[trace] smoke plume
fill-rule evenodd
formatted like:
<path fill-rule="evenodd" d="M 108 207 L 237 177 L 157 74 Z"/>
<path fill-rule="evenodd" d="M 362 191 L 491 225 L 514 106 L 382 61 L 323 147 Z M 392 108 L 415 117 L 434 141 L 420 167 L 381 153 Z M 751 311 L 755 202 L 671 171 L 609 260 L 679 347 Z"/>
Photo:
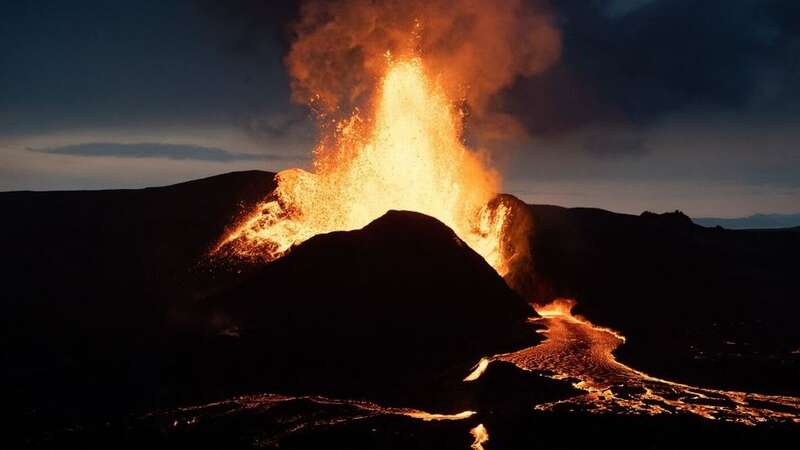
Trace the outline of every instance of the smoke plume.
<path fill-rule="evenodd" d="M 302 5 L 300 18 L 293 28 L 295 37 L 286 61 L 291 76 L 294 101 L 309 105 L 320 114 L 346 113 L 366 100 L 385 68 L 388 53 L 394 58 L 421 56 L 427 68 L 445 88 L 449 98 L 463 102 L 470 115 L 478 121 L 495 121 L 494 134 L 513 126 L 509 118 L 489 113 L 489 101 L 493 95 L 509 85 L 518 77 L 527 77 L 540 73 L 558 60 L 561 48 L 560 35 L 542 1 L 503 0 L 355 0 L 339 1 L 309 0 Z"/>

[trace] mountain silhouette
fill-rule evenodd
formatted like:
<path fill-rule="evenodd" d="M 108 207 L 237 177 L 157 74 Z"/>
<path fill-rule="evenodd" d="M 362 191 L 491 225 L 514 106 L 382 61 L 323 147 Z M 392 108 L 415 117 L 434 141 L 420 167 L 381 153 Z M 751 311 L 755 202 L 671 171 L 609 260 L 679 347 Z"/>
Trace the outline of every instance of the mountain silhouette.
<path fill-rule="evenodd" d="M 5 401 L 17 414 L 7 425 L 27 443 L 32 435 L 58 444 L 65 433 L 128 435 L 127 421 L 156 410 L 213 401 L 247 393 L 322 394 L 449 412 L 480 406 L 496 412 L 482 421 L 520 442 L 540 442 L 542 433 L 516 434 L 512 431 L 531 420 L 530 400 L 573 395 L 569 384 L 493 366 L 477 385 L 460 382 L 479 357 L 525 347 L 540 339 L 524 321 L 534 313 L 526 302 L 575 297 L 575 312 L 623 333 L 629 340 L 615 352 L 619 360 L 654 375 L 696 385 L 770 393 L 798 394 L 800 371 L 799 285 L 795 275 L 800 245 L 800 229 L 737 231 L 697 226 L 681 213 L 626 215 L 597 209 L 525 204 L 510 196 L 499 197 L 531 214 L 516 214 L 531 248 L 507 280 L 517 291 L 512 291 L 487 263 L 438 220 L 414 212 L 391 211 L 361 229 L 315 236 L 270 264 L 208 258 L 210 249 L 275 187 L 272 173 L 249 170 L 164 187 L 135 190 L 0 193 L 0 244 L 3 248 L 2 381 L 11 388 Z M 674 419 L 599 418 L 561 413 L 535 417 L 560 434 L 581 427 L 622 432 L 641 425 L 640 438 L 668 427 L 705 433 L 710 424 Z M 375 422 L 365 422 L 340 435 L 341 442 L 368 435 Z M 425 437 L 445 428 L 422 429 L 415 425 L 408 430 Z M 228 431 L 238 429 L 240 422 L 230 419 Z M 466 431 L 454 425 L 456 434 L 468 437 Z M 322 433 L 319 443 L 332 437 Z"/>
<path fill-rule="evenodd" d="M 536 314 L 485 261 L 440 221 L 418 213 L 391 211 L 359 230 L 319 235 L 296 247 L 286 257 L 268 264 L 211 261 L 206 255 L 227 228 L 252 208 L 271 188 L 272 174 L 253 172 L 227 175 L 161 188 L 134 191 L 1 193 L 0 208 L 17 221 L 5 221 L 3 233 L 8 262 L 4 301 L 5 355 L 4 383 L 18 387 L 9 399 L 13 406 L 37 412 L 22 425 L 39 426 L 48 422 L 66 427 L 112 416 L 208 401 L 249 392 L 316 394 L 370 399 L 401 406 L 435 405 L 440 382 L 458 383 L 481 357 L 529 345 L 539 339 L 525 319 Z"/>

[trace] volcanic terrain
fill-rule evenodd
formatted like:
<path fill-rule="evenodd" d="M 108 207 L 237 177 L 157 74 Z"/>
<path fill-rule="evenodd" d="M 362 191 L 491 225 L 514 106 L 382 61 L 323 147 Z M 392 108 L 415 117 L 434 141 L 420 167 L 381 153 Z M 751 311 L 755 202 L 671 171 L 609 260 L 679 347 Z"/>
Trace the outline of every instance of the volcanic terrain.
<path fill-rule="evenodd" d="M 148 445 L 242 448 L 278 446 L 285 448 L 470 448 L 486 432 L 485 448 L 576 447 L 604 441 L 626 447 L 669 447 L 722 440 L 740 444 L 797 435 L 800 336 L 796 327 L 798 288 L 791 269 L 800 246 L 797 230 L 739 231 L 699 227 L 680 213 L 629 216 L 598 210 L 517 204 L 533 217 L 527 282 L 512 282 L 513 291 L 490 265 L 442 222 L 416 212 L 391 211 L 360 229 L 313 236 L 273 263 L 214 258 L 212 250 L 231 225 L 240 222 L 275 186 L 271 172 L 237 172 L 162 188 L 84 192 L 14 192 L 0 194 L 4 257 L 3 382 L 9 388 L 11 442 L 28 446 L 137 447 Z M 564 296 L 578 301 L 556 315 L 541 306 Z M 693 404 L 710 405 L 705 415 L 683 408 Z M 600 371 L 581 364 L 604 361 Z M 527 303 L 535 299 L 543 319 Z"/>

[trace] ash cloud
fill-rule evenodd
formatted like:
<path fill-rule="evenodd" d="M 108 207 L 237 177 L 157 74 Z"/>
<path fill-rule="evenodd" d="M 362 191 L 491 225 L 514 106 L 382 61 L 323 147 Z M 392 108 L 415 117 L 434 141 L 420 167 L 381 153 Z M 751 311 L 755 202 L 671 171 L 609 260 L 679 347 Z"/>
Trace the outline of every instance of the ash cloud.
<path fill-rule="evenodd" d="M 654 123 L 677 114 L 701 123 L 716 112 L 737 111 L 766 119 L 800 115 L 800 73 L 795 56 L 800 48 L 800 4 L 794 0 L 705 0 L 561 0 L 554 2 L 519 0 L 433 0 L 429 1 L 309 0 L 298 4 L 282 0 L 266 7 L 258 0 L 235 0 L 210 8 L 213 16 L 231 22 L 246 48 L 256 47 L 266 30 L 282 36 L 295 101 L 328 113 L 338 111 L 346 113 L 365 99 L 385 64 L 384 52 L 389 48 L 397 57 L 419 50 L 433 71 L 443 73 L 454 98 L 466 98 L 471 116 L 467 132 L 478 134 L 479 143 L 524 135 L 547 139 L 583 133 L 585 129 L 629 129 L 632 134 L 645 134 Z M 642 153 L 645 147 L 627 144 L 620 151 L 595 151 L 580 144 L 571 150 L 609 156 Z M 321 96 L 311 102 L 312 93 Z"/>
<path fill-rule="evenodd" d="M 294 100 L 308 105 L 321 114 L 346 112 L 366 99 L 385 67 L 387 50 L 396 58 L 421 55 L 427 67 L 439 80 L 453 99 L 464 99 L 475 122 L 494 122 L 492 129 L 513 129 L 513 119 L 489 108 L 491 97 L 508 87 L 519 77 L 530 77 L 543 72 L 558 60 L 561 50 L 561 37 L 545 2 L 513 0 L 393 0 L 378 2 L 367 0 L 332 1 L 310 0 L 302 5 L 300 18 L 292 27 L 294 39 L 286 60 L 291 77 Z"/>
<path fill-rule="evenodd" d="M 220 28 L 216 31 L 221 32 L 224 37 L 223 49 L 247 58 L 270 58 L 274 56 L 271 51 L 270 44 L 278 44 L 282 49 L 289 46 L 288 40 L 287 25 L 298 19 L 299 9 L 298 2 L 293 0 L 228 0 L 224 1 L 212 0 L 194 0 L 194 4 L 199 11 L 219 24 Z"/>
<path fill-rule="evenodd" d="M 519 79 L 496 100 L 497 107 L 517 117 L 531 134 L 542 136 L 562 135 L 587 126 L 609 125 L 642 128 L 672 114 L 693 114 L 699 124 L 715 111 L 745 111 L 761 117 L 797 116 L 800 97 L 800 67 L 795 56 L 800 48 L 800 4 L 794 0 L 711 0 L 699 2 L 692 0 L 617 0 L 609 2 L 578 0 L 560 0 L 554 10 L 563 38 L 564 49 L 558 64 L 539 77 Z"/>

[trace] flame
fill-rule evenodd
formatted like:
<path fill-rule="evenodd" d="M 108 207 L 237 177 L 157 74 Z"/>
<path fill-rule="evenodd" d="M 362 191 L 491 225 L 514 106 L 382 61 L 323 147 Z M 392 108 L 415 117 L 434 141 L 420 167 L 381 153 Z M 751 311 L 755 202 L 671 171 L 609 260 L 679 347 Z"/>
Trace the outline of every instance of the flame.
<path fill-rule="evenodd" d="M 479 424 L 470 430 L 470 434 L 473 436 L 474 440 L 470 447 L 471 449 L 476 450 L 484 450 L 483 444 L 489 440 L 489 435 L 487 430 L 483 424 Z"/>
<path fill-rule="evenodd" d="M 421 59 L 417 57 L 394 61 L 387 54 L 387 69 L 377 88 L 372 117 L 364 120 L 358 111 L 334 127 L 333 134 L 322 140 L 315 152 L 313 174 L 296 168 L 277 174 L 277 188 L 248 218 L 222 240 L 216 250 L 227 249 L 240 256 L 273 260 L 283 255 L 294 246 L 315 235 L 332 231 L 358 229 L 392 209 L 417 211 L 437 218 L 450 228 L 503 276 L 509 271 L 508 260 L 503 254 L 502 239 L 509 208 L 501 203 L 491 208 L 487 204 L 499 190 L 499 176 L 461 142 L 463 114 L 447 96 L 443 87 L 426 70 Z"/>

